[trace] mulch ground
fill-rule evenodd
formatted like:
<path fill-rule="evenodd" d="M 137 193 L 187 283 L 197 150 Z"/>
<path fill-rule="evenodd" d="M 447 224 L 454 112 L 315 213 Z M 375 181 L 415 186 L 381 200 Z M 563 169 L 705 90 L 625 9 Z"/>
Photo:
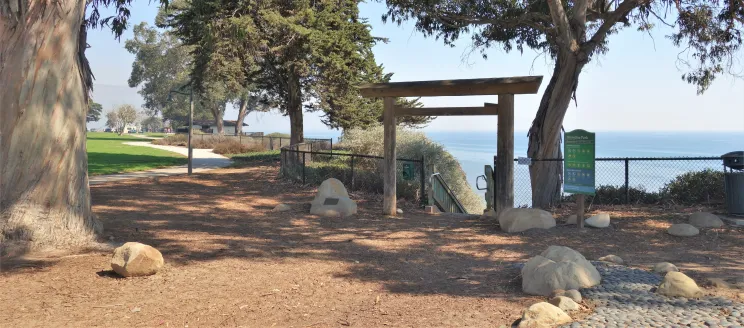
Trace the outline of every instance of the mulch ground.
<path fill-rule="evenodd" d="M 707 277 L 733 277 L 744 273 L 742 230 L 730 228 L 703 230 L 699 236 L 687 238 L 672 237 L 664 232 L 671 223 L 683 222 L 690 209 L 617 207 L 601 209 L 611 212 L 613 222 L 611 228 L 578 230 L 575 226 L 559 226 L 553 229 L 506 235 L 492 221 L 472 216 L 427 215 L 412 205 L 402 205 L 405 213 L 396 218 L 382 217 L 380 197 L 352 193 L 359 206 L 359 214 L 349 218 L 321 218 L 307 213 L 315 190 L 277 180 L 277 168 L 271 165 L 217 170 L 207 174 L 121 182 L 92 186 L 94 211 L 107 227 L 103 237 L 115 244 L 136 240 L 159 248 L 166 260 L 166 267 L 156 276 L 122 279 L 110 272 L 110 252 L 99 251 L 63 257 L 48 258 L 38 255 L 3 260 L 0 276 L 0 327 L 44 326 L 91 327 L 208 327 L 221 326 L 270 327 L 302 327 L 461 326 L 494 327 L 511 324 L 526 306 L 543 299 L 521 293 L 519 270 L 514 266 L 552 245 L 570 246 L 591 259 L 614 253 L 634 266 L 647 266 L 660 261 L 672 262 L 699 281 Z M 277 214 L 270 210 L 279 203 L 291 204 L 295 210 Z"/>

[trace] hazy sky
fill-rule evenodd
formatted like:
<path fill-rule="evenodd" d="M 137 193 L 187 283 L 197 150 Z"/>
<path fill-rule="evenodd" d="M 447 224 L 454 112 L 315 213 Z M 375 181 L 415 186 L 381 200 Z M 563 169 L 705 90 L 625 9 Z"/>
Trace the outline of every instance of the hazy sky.
<path fill-rule="evenodd" d="M 697 96 L 695 87 L 681 80 L 682 71 L 678 68 L 677 57 L 681 50 L 673 46 L 665 36 L 670 31 L 661 29 L 653 32 L 651 36 L 630 28 L 610 37 L 609 53 L 594 60 L 583 69 L 577 93 L 578 105 L 571 104 L 564 123 L 567 130 L 578 128 L 595 131 L 630 131 L 635 130 L 658 131 L 744 131 L 744 80 L 726 76 L 720 77 L 704 95 Z M 379 44 L 374 49 L 377 61 L 386 67 L 386 72 L 394 72 L 393 81 L 405 81 L 543 75 L 543 83 L 538 95 L 520 95 L 515 98 L 515 130 L 527 131 L 535 114 L 542 93 L 549 79 L 552 68 L 550 59 L 527 49 L 523 55 L 516 51 L 507 54 L 503 50 L 494 48 L 487 51 L 489 60 L 483 60 L 477 52 L 469 56 L 469 39 L 462 39 L 456 48 L 445 47 L 442 42 L 416 32 L 411 24 L 383 24 L 380 18 L 385 9 L 384 4 L 374 2 L 360 5 L 362 16 L 368 18 L 373 28 L 373 35 L 390 38 L 389 44 Z M 131 29 L 124 34 L 120 42 L 114 39 L 109 30 L 95 30 L 88 33 L 88 43 L 92 46 L 86 52 L 96 78 L 94 96 L 105 97 L 104 107 L 123 103 L 142 104 L 134 90 L 126 90 L 132 62 L 134 57 L 123 48 L 123 41 L 132 37 Z M 427 127 L 426 131 L 454 131 L 495 130 L 497 117 L 448 117 L 437 119 Z M 275 113 L 253 113 L 246 120 L 249 131 L 289 131 L 289 119 Z M 486 97 L 442 97 L 421 99 L 428 106 L 476 106 L 488 102 L 497 102 L 496 96 Z M 157 9 L 156 4 L 141 0 L 134 1 L 130 26 L 145 20 L 152 25 Z M 319 132 L 327 130 L 315 114 L 305 113 L 305 133 Z M 234 120 L 238 113 L 230 109 L 224 118 Z M 101 121 L 91 127 L 101 126 L 105 121 Z"/>

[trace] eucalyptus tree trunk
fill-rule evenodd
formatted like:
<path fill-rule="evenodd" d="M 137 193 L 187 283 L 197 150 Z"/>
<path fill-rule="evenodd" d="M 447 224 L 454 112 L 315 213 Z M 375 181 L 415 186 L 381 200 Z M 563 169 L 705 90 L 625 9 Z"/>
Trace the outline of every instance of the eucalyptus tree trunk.
<path fill-rule="evenodd" d="M 246 97 L 242 97 L 240 101 L 238 114 L 236 124 L 235 131 L 235 135 L 240 135 L 242 134 L 243 122 L 247 113 L 248 104 L 248 100 L 247 95 Z"/>
<path fill-rule="evenodd" d="M 33 248 L 48 247 L 59 248 L 80 246 L 93 240 L 96 232 L 100 232 L 100 225 L 92 216 L 87 172 L 86 121 L 88 94 L 91 83 L 91 76 L 85 55 L 86 37 L 83 22 L 86 2 L 79 0 L 0 0 L 0 243 L 21 242 Z"/>
<path fill-rule="evenodd" d="M 290 145 L 298 144 L 304 142 L 303 122 L 302 101 L 302 93 L 300 81 L 298 76 L 294 74 L 289 74 L 287 96 L 288 94 L 287 104 L 288 108 L 287 109 L 288 115 L 290 119 Z"/>
<path fill-rule="evenodd" d="M 530 173 L 532 192 L 532 207 L 548 209 L 560 194 L 562 179 L 562 163 L 558 161 L 540 161 L 544 159 L 557 159 L 562 158 L 560 134 L 564 117 L 578 84 L 579 75 L 585 63 L 577 53 L 562 51 L 558 55 L 555 63 L 554 72 L 543 96 L 537 113 L 529 132 L 528 157 L 535 159 L 530 167 Z"/>

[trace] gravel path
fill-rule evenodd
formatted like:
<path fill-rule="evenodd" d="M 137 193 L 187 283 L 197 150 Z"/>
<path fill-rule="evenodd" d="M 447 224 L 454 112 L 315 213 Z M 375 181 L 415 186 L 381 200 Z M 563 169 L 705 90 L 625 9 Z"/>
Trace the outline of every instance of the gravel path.
<path fill-rule="evenodd" d="M 671 298 L 657 294 L 651 291 L 663 281 L 660 275 L 639 269 L 599 262 L 593 262 L 602 276 L 602 283 L 595 287 L 581 290 L 582 295 L 585 299 L 593 301 L 596 305 L 595 312 L 584 320 L 563 326 L 572 328 L 585 327 L 739 327 L 744 326 L 744 304 L 719 297 L 704 297 L 700 299 Z"/>

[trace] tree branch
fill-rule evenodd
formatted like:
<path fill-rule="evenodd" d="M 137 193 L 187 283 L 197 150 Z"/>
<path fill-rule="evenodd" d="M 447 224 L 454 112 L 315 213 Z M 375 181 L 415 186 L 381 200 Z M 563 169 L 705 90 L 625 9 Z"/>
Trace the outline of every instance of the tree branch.
<path fill-rule="evenodd" d="M 562 39 L 562 45 L 567 46 L 571 52 L 573 52 L 578 49 L 576 42 L 572 34 L 568 18 L 562 4 L 561 0 L 547 0 L 548 3 L 552 20 L 558 32 L 559 39 Z"/>
<path fill-rule="evenodd" d="M 588 54 L 594 51 L 598 45 L 602 43 L 608 33 L 617 22 L 625 18 L 632 10 L 651 0 L 625 0 L 612 12 L 608 15 L 602 24 L 594 34 L 591 39 L 582 45 L 582 49 Z"/>
<path fill-rule="evenodd" d="M 551 33 L 551 28 L 539 23 L 551 23 L 550 18 L 546 15 L 535 12 L 529 12 L 516 19 L 488 18 L 477 18 L 451 13 L 437 14 L 443 24 L 456 28 L 461 28 L 470 25 L 491 25 L 502 26 L 506 28 L 514 28 L 522 26 L 526 26 L 547 34 Z"/>

